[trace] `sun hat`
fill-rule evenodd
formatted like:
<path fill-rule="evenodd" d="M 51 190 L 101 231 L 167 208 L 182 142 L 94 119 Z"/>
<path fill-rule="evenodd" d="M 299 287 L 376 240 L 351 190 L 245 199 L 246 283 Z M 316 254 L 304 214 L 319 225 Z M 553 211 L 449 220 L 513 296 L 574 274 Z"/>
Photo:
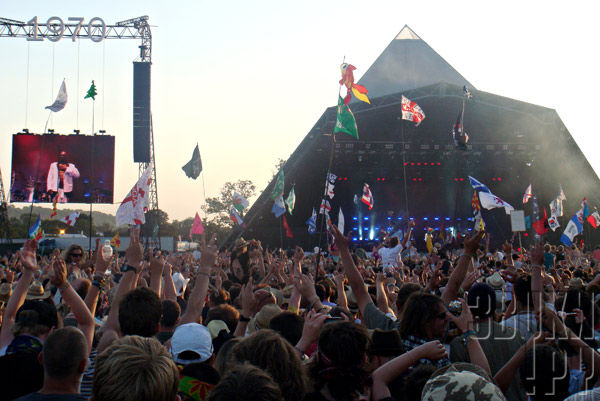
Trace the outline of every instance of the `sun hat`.
<path fill-rule="evenodd" d="M 256 315 L 254 318 L 252 318 L 248 324 L 248 332 L 252 333 L 261 329 L 269 328 L 269 324 L 272 318 L 278 315 L 284 311 L 277 305 L 272 303 L 264 306 L 262 308 Z"/>
<path fill-rule="evenodd" d="M 51 295 L 51 291 L 45 291 L 43 286 L 41 282 L 35 279 L 30 285 L 27 292 L 26 300 L 37 300 L 49 298 Z"/>
<path fill-rule="evenodd" d="M 207 361 L 213 354 L 213 346 L 211 333 L 207 327 L 197 323 L 187 323 L 176 328 L 171 339 L 171 346 L 170 351 L 174 361 L 179 364 L 185 365 L 193 363 L 197 363 Z M 195 359 L 183 359 L 179 357 L 185 351 L 195 352 L 199 357 Z"/>
<path fill-rule="evenodd" d="M 494 272 L 490 277 L 486 278 L 486 283 L 490 285 L 492 288 L 497 289 L 504 289 L 505 285 L 505 281 L 504 280 L 498 272 Z"/>
<path fill-rule="evenodd" d="M 228 327 L 224 321 L 220 320 L 211 320 L 206 326 L 210 333 L 213 340 L 217 337 L 222 330 L 226 330 L 226 333 L 230 333 L 230 331 Z"/>

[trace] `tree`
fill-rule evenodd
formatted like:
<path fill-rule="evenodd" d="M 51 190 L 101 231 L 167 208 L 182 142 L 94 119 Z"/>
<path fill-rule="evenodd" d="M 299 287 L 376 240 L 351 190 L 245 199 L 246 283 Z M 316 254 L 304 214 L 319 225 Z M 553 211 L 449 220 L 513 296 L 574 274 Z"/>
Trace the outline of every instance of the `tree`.
<path fill-rule="evenodd" d="M 149 237 L 153 236 L 153 232 L 156 226 L 158 225 L 161 236 L 163 235 L 162 231 L 165 226 L 168 225 L 168 214 L 160 209 L 155 209 L 145 212 L 145 222 L 141 228 L 142 235 L 145 237 Z"/>
<path fill-rule="evenodd" d="M 215 224 L 215 227 L 231 228 L 233 224 L 229 216 L 229 210 L 233 202 L 233 195 L 236 191 L 247 199 L 251 197 L 255 194 L 256 188 L 252 181 L 248 180 L 239 180 L 235 183 L 229 182 L 225 183 L 220 192 L 219 196 L 215 197 L 206 198 L 206 204 L 203 208 L 209 217 L 207 223 L 211 223 Z"/>
<path fill-rule="evenodd" d="M 272 178 L 273 178 L 278 174 L 281 169 L 285 164 L 288 161 L 279 157 L 276 163 Z"/>

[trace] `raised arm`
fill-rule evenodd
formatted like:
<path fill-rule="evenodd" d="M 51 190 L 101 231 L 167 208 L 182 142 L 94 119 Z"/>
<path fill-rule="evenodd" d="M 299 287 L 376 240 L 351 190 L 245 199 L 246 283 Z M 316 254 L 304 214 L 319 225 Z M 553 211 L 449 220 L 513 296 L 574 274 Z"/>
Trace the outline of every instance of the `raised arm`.
<path fill-rule="evenodd" d="M 348 305 L 345 290 L 344 284 L 345 276 L 343 272 L 339 272 L 334 274 L 334 281 L 336 285 L 337 297 L 336 304 L 340 307 L 348 310 Z"/>
<path fill-rule="evenodd" d="M 370 296 L 365 288 L 363 280 L 360 273 L 355 265 L 348 248 L 348 240 L 339 230 L 336 225 L 331 225 L 330 227 L 332 231 L 342 259 L 342 264 L 350 285 L 355 296 L 360 310 L 362 314 L 369 303 L 372 303 Z"/>
<path fill-rule="evenodd" d="M 93 317 L 95 314 L 98 299 L 100 291 L 105 285 L 106 277 L 106 272 L 109 266 L 115 258 L 113 254 L 109 260 L 106 262 L 99 251 L 99 247 L 100 239 L 96 239 L 96 246 L 93 258 L 94 261 L 95 271 L 92 281 L 92 285 L 86 295 L 84 302 Z"/>
<path fill-rule="evenodd" d="M 469 358 L 472 363 L 479 366 L 484 369 L 487 373 L 491 375 L 491 370 L 486 356 L 473 330 L 473 318 L 468 305 L 467 304 L 464 299 L 461 299 L 462 311 L 460 316 L 456 317 L 448 311 L 448 316 L 453 320 L 457 327 L 461 330 L 466 347 L 469 354 Z"/>
<path fill-rule="evenodd" d="M 472 264 L 472 258 L 475 254 L 484 233 L 484 231 L 480 230 L 471 238 L 467 237 L 464 241 L 464 254 L 460 257 L 457 265 L 450 276 L 445 290 L 441 297 L 443 301 L 447 304 L 451 301 L 457 298 L 460 286 L 464 280 L 470 264 Z"/>
<path fill-rule="evenodd" d="M 33 240 L 27 240 L 18 255 L 24 268 L 20 278 L 17 283 L 8 301 L 6 308 L 4 312 L 0 334 L 0 348 L 8 345 L 13 339 L 12 329 L 15 322 L 17 312 L 24 302 L 26 297 L 28 288 L 34 277 L 34 273 L 39 269 L 36 259 L 36 254 L 37 242 Z"/>
<path fill-rule="evenodd" d="M 75 291 L 67 280 L 67 271 L 65 262 L 61 259 L 55 257 L 51 267 L 54 273 L 51 277 L 51 283 L 57 287 L 61 292 L 63 299 L 73 313 L 78 324 L 78 328 L 83 332 L 88 344 L 88 353 L 91 352 L 94 332 L 94 323 L 93 316 L 83 300 L 81 298 Z"/>
<path fill-rule="evenodd" d="M 150 254 L 150 289 L 154 291 L 161 298 L 161 292 L 162 276 L 166 260 L 165 255 L 158 255 Z"/>
<path fill-rule="evenodd" d="M 216 237 L 215 233 L 207 246 L 203 235 L 202 242 L 200 264 L 198 269 L 194 287 L 190 296 L 186 310 L 179 320 L 178 325 L 189 323 L 199 323 L 202 315 L 202 311 L 208 291 L 210 273 L 215 264 L 217 253 L 217 248 L 215 244 Z"/>
<path fill-rule="evenodd" d="M 412 231 L 413 227 L 415 226 L 415 222 L 412 220 L 410 220 L 409 219 L 407 232 L 401 243 L 404 250 L 404 247 L 405 249 L 407 243 L 410 238 Z"/>

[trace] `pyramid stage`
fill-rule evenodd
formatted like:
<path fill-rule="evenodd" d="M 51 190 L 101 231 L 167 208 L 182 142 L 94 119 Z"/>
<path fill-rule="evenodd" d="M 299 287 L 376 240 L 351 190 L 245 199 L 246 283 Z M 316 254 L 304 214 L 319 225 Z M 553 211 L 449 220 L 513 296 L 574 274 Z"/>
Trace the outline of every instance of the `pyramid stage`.
<path fill-rule="evenodd" d="M 522 205 L 523 192 L 531 182 L 541 212 L 556 197 L 561 183 L 567 196 L 559 230 L 544 237 L 556 244 L 568 221 L 579 208 L 582 199 L 586 196 L 591 207 L 600 204 L 600 181 L 555 110 L 477 90 L 406 25 L 366 72 L 359 82 L 369 90 L 371 105 L 353 100 L 350 105 L 357 121 L 359 140 L 340 132 L 332 137 L 337 107 L 328 107 L 283 167 L 285 178 L 285 195 L 295 185 L 296 203 L 293 215 L 285 214 L 294 237 L 287 238 L 280 219 L 271 214 L 273 181 L 268 185 L 244 217 L 246 228 L 236 226 L 223 245 L 228 246 L 239 237 L 260 239 L 264 246 L 288 248 L 299 244 L 306 249 L 319 245 L 326 247 L 327 235 L 320 235 L 322 215 L 317 219 L 317 234 L 309 235 L 305 222 L 321 204 L 331 154 L 331 173 L 337 175 L 330 215 L 335 224 L 340 207 L 345 217 L 345 232 L 352 231 L 352 241 L 364 246 L 368 241 L 381 239 L 381 231 L 395 232 L 404 229 L 409 218 L 416 222 L 415 244 L 424 249 L 423 235 L 427 228 L 466 232 L 473 227 L 471 201 L 473 191 L 467 176 L 473 176 L 488 186 L 492 192 L 527 215 L 532 215 L 532 202 Z M 494 245 L 512 237 L 510 219 L 502 209 L 483 210 L 483 217 Z M 465 150 L 456 149 L 452 135 L 452 128 L 462 107 L 464 85 L 470 89 L 473 97 L 466 102 L 463 125 L 470 138 Z M 417 128 L 412 121 L 402 120 L 401 105 L 402 94 L 419 105 L 427 116 Z M 360 199 L 364 183 L 370 184 L 375 206 L 370 211 L 362 202 L 355 203 L 355 194 Z M 585 224 L 584 237 L 588 245 L 600 243 L 600 234 Z M 533 239 L 533 230 L 522 234 L 524 246 Z"/>

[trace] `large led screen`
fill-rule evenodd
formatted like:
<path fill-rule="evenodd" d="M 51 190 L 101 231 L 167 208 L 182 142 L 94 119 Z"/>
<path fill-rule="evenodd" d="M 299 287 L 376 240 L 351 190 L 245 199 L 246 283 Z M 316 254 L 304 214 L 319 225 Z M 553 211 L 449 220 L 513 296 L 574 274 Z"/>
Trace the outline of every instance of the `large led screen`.
<path fill-rule="evenodd" d="M 46 134 L 42 135 L 24 134 L 15 134 L 13 140 L 10 202 L 52 203 L 56 199 L 57 203 L 113 203 L 114 175 L 114 161 L 115 137 L 107 135 L 92 136 L 82 135 L 64 135 Z"/>

